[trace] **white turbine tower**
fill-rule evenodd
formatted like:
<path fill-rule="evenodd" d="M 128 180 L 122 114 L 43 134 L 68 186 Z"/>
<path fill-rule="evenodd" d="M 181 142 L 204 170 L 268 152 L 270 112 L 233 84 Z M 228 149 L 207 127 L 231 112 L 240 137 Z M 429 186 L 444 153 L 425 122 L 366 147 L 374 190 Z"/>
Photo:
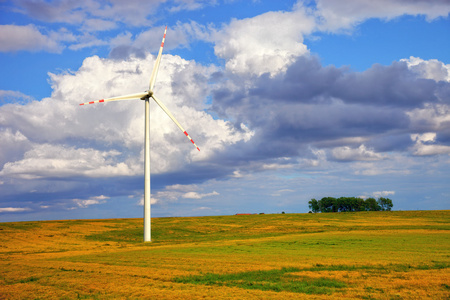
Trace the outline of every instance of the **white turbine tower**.
<path fill-rule="evenodd" d="M 139 93 L 98 100 L 79 104 L 82 105 L 121 100 L 138 99 L 145 100 L 145 139 L 144 172 L 145 181 L 144 192 L 144 242 L 151 242 L 151 224 L 150 185 L 150 127 L 149 112 L 150 114 L 149 101 L 151 97 L 174 122 L 193 144 L 200 152 L 200 150 L 188 134 L 163 103 L 154 95 L 153 90 L 157 75 L 160 63 L 167 30 L 167 25 L 166 27 L 158 55 L 152 72 L 148 91 Z"/>

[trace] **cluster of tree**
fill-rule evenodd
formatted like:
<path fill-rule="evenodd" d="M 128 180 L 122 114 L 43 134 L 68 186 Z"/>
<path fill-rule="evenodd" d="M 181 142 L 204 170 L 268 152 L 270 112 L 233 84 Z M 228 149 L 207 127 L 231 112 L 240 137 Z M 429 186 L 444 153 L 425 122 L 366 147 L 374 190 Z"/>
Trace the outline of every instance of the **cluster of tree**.
<path fill-rule="evenodd" d="M 390 211 L 393 206 L 392 200 L 388 198 L 384 198 L 382 197 L 377 200 L 374 198 L 368 198 L 365 200 L 360 198 L 352 197 L 343 197 L 337 198 L 329 197 L 325 197 L 320 200 L 312 199 L 309 202 L 309 207 L 311 211 L 315 213 L 320 212 L 343 212 L 366 211 Z"/>

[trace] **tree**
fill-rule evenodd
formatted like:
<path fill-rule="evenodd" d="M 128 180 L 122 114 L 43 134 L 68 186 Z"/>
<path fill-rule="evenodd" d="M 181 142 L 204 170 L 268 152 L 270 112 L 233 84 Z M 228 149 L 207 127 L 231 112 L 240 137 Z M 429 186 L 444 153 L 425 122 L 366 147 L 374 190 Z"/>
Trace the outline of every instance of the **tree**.
<path fill-rule="evenodd" d="M 335 205 L 336 199 L 332 197 L 325 197 L 320 200 L 319 201 L 319 207 L 321 212 L 333 212 L 338 211 L 335 209 Z"/>
<path fill-rule="evenodd" d="M 378 201 L 373 198 L 369 198 L 365 200 L 360 198 L 352 197 L 342 197 L 338 198 L 328 197 L 324 197 L 320 200 L 312 199 L 308 202 L 310 210 L 315 213 L 320 212 L 343 212 L 366 211 L 390 211 L 393 206 L 392 200 L 388 198 L 379 198 Z"/>
<path fill-rule="evenodd" d="M 355 212 L 356 211 L 362 211 L 366 210 L 365 202 L 364 199 L 358 198 L 356 198 Z"/>
<path fill-rule="evenodd" d="M 315 198 L 311 199 L 308 203 L 309 203 L 309 207 L 312 212 L 315 213 L 319 212 L 320 211 L 318 202 Z"/>
<path fill-rule="evenodd" d="M 391 211 L 393 204 L 391 199 L 387 198 L 380 197 L 378 200 L 378 203 L 380 207 L 381 207 L 383 211 Z"/>
<path fill-rule="evenodd" d="M 365 200 L 365 204 L 366 210 L 371 211 L 381 211 L 381 207 L 374 198 L 369 198 Z"/>

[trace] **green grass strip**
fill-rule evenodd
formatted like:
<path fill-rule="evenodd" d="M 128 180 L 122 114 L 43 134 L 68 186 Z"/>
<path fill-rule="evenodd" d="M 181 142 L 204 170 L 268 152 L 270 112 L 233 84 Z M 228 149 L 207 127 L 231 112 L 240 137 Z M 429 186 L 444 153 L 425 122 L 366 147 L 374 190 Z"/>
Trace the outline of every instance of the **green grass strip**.
<path fill-rule="evenodd" d="M 279 270 L 259 271 L 254 271 L 230 274 L 217 274 L 209 273 L 202 275 L 197 275 L 178 277 L 173 280 L 178 283 L 193 284 L 212 285 L 243 288 L 246 289 L 254 289 L 266 291 L 272 291 L 279 292 L 284 291 L 297 293 L 314 294 L 331 294 L 337 289 L 341 289 L 346 287 L 345 283 L 333 279 L 325 278 L 311 278 L 303 276 L 298 276 L 290 273 L 301 271 L 297 268 L 283 268 Z"/>

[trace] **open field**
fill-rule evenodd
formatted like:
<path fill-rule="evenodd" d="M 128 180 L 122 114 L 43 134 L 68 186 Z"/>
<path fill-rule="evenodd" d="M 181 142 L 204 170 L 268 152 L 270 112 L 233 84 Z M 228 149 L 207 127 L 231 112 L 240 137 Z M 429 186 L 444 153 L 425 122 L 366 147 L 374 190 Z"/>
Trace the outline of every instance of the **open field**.
<path fill-rule="evenodd" d="M 89 220 L 0 223 L 0 299 L 139 299 L 143 298 L 166 299 L 194 299 L 203 298 L 226 299 L 335 299 L 450 299 L 450 211 L 413 211 L 409 212 L 370 212 L 315 214 L 292 214 L 152 219 L 152 243 L 142 243 L 142 219 Z"/>

